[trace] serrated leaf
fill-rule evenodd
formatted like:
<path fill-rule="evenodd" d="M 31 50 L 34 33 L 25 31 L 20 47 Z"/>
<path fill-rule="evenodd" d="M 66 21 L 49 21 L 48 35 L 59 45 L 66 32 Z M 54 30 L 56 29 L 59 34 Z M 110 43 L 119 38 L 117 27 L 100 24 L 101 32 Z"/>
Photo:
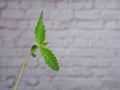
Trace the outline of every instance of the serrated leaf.
<path fill-rule="evenodd" d="M 42 56 L 43 56 L 46 63 L 46 65 L 47 63 L 49 67 L 54 70 L 57 71 L 59 70 L 59 66 L 57 60 L 55 56 L 52 52 L 52 51 L 46 48 L 40 48 L 40 52 Z"/>
<path fill-rule="evenodd" d="M 43 22 L 43 10 L 40 15 L 39 19 L 37 23 L 37 27 L 36 25 L 34 33 L 35 35 L 35 41 L 40 45 L 44 43 L 46 30 L 44 25 Z"/>

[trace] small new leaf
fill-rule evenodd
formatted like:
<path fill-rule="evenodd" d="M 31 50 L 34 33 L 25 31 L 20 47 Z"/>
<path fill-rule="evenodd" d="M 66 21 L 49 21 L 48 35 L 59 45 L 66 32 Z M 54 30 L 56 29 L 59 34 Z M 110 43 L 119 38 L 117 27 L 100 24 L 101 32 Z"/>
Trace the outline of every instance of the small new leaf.
<path fill-rule="evenodd" d="M 33 45 L 31 48 L 31 53 L 33 57 L 36 57 L 35 51 L 37 50 L 38 46 L 37 45 Z"/>
<path fill-rule="evenodd" d="M 36 54 L 34 53 L 32 53 L 32 57 L 36 57 Z"/>
<path fill-rule="evenodd" d="M 49 67 L 54 70 L 57 71 L 59 70 L 59 66 L 57 60 L 55 56 L 52 52 L 52 51 L 46 48 L 40 48 L 40 52 L 42 56 L 43 56 L 46 63 L 46 65 L 47 63 Z"/>
<path fill-rule="evenodd" d="M 35 35 L 35 41 L 40 45 L 44 43 L 46 30 L 44 25 L 43 24 L 43 10 L 40 15 L 39 19 L 37 23 L 37 27 L 36 25 L 34 33 Z"/>
<path fill-rule="evenodd" d="M 44 46 L 48 45 L 50 43 L 48 42 L 44 42 L 43 45 Z"/>

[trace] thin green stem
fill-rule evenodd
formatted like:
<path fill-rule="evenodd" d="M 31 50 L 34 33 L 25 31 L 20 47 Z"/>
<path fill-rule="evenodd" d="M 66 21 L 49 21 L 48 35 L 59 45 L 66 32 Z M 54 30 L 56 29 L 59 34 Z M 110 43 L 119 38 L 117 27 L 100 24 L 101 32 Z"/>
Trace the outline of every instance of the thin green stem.
<path fill-rule="evenodd" d="M 26 65 L 31 55 L 31 52 L 30 52 L 25 59 L 20 70 L 20 72 L 16 81 L 14 88 L 14 90 L 17 90 L 19 83 L 24 71 Z"/>

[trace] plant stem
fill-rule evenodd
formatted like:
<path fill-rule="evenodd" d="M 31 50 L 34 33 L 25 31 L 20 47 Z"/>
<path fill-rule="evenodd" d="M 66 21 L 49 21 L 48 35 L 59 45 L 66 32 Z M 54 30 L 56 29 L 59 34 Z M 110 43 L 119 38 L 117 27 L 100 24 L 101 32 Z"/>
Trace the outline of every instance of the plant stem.
<path fill-rule="evenodd" d="M 16 81 L 14 88 L 14 90 L 17 90 L 19 83 L 24 71 L 26 65 L 31 55 L 31 52 L 30 52 L 25 59 L 20 70 L 20 72 Z"/>

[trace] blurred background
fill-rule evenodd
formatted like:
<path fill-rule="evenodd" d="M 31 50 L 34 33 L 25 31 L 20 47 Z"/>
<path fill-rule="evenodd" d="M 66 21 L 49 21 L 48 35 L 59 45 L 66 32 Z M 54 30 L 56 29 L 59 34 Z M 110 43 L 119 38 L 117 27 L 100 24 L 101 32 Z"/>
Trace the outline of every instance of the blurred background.
<path fill-rule="evenodd" d="M 41 11 L 44 10 L 44 23 L 46 27 L 47 41 L 52 42 L 48 46 L 56 55 L 60 64 L 60 71 L 56 72 L 52 70 L 45 64 L 43 59 L 37 51 L 37 58 L 30 58 L 26 67 L 22 78 L 19 85 L 18 90 L 120 90 L 120 0 L 0 0 L 0 90 L 12 90 L 18 75 L 21 66 L 32 45 L 35 44 L 34 37 L 34 29 L 38 19 Z"/>

